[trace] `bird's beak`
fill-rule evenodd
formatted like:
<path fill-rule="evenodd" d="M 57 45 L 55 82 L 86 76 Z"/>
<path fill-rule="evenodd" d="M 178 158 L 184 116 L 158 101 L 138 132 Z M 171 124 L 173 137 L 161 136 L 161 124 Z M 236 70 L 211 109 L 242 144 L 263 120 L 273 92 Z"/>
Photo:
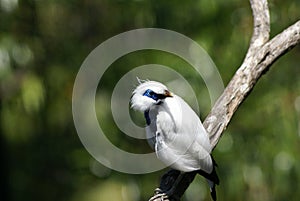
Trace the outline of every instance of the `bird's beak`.
<path fill-rule="evenodd" d="M 164 96 L 167 97 L 173 97 L 173 95 L 170 91 L 166 90 L 165 89 Z"/>

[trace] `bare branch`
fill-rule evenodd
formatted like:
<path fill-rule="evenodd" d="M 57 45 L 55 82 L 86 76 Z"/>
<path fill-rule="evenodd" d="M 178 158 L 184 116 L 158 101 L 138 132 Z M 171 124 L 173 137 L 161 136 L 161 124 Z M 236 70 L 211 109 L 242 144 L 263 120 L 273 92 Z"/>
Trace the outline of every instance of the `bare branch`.
<path fill-rule="evenodd" d="M 203 124 L 210 136 L 211 143 L 214 148 L 216 146 L 223 132 L 226 128 L 235 112 L 251 91 L 259 79 L 278 58 L 295 46 L 300 43 L 300 20 L 269 41 L 270 21 L 268 5 L 267 0 L 250 0 L 254 22 L 253 33 L 247 53 L 243 63 L 237 71 L 227 86 L 222 94 L 213 107 L 210 113 L 205 120 Z M 187 173 L 178 187 L 175 192 L 177 198 L 170 198 L 163 193 L 157 192 L 155 196 L 150 199 L 152 201 L 161 201 L 178 200 L 182 195 L 196 175 Z M 176 179 L 177 177 L 168 176 L 167 172 L 162 179 L 161 183 L 169 183 L 168 181 Z"/>
<path fill-rule="evenodd" d="M 210 113 L 207 117 L 204 122 L 204 126 L 207 130 L 210 135 L 211 144 L 215 147 L 224 130 L 225 130 L 234 113 L 238 107 L 243 101 L 247 96 L 263 73 L 267 71 L 274 62 L 277 59 L 296 45 L 300 43 L 300 20 L 293 25 L 288 28 L 261 47 L 251 58 L 249 62 L 246 58 L 244 62 L 238 70 L 212 109 Z"/>
<path fill-rule="evenodd" d="M 253 32 L 250 44 L 246 58 L 247 58 L 248 54 L 254 51 L 263 45 L 269 40 L 270 26 L 270 18 L 269 13 L 268 4 L 267 0 L 250 0 L 251 8 L 252 8 L 253 20 L 254 27 L 253 28 Z"/>

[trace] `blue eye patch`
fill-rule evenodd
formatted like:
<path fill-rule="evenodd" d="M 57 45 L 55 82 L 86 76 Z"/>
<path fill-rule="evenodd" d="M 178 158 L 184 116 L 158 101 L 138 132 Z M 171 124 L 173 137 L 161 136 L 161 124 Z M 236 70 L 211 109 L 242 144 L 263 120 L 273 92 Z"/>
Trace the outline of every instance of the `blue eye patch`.
<path fill-rule="evenodd" d="M 152 91 L 153 90 L 148 89 L 144 92 L 143 96 L 147 96 L 147 97 L 151 98 L 156 101 L 159 99 L 159 95 Z"/>

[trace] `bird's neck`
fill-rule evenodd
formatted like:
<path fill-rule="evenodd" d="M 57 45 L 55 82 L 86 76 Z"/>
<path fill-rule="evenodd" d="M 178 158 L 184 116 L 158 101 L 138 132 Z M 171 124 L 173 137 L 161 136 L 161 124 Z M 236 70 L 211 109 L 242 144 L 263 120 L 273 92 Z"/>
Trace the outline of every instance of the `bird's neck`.
<path fill-rule="evenodd" d="M 151 122 L 149 114 L 149 110 L 147 110 L 144 112 L 144 116 L 146 120 L 147 125 L 150 125 L 151 123 Z"/>

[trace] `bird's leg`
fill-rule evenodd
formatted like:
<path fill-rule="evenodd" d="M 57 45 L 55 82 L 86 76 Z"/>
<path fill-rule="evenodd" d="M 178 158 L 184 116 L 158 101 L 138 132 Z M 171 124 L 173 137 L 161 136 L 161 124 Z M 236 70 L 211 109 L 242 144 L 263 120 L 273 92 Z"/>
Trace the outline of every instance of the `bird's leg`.
<path fill-rule="evenodd" d="M 181 196 L 185 190 L 188 185 L 192 182 L 197 172 L 192 172 L 184 173 L 177 170 L 172 169 L 170 170 L 162 176 L 160 184 L 160 187 L 155 190 L 155 194 L 165 193 L 169 195 L 172 195 L 176 193 L 176 194 Z"/>
<path fill-rule="evenodd" d="M 180 174 L 180 171 L 172 169 L 170 170 L 161 177 L 161 180 L 159 188 L 157 190 L 158 193 L 162 192 L 166 192 L 171 189 L 173 185 L 177 179 Z"/>
<path fill-rule="evenodd" d="M 175 189 L 171 190 L 174 185 L 174 184 L 177 180 L 180 175 L 180 171 L 172 169 L 167 172 L 161 177 L 161 180 L 159 188 L 156 188 L 154 192 L 154 195 L 149 201 L 157 200 L 155 199 L 160 198 L 161 200 L 168 199 L 171 195 L 166 192 L 173 191 Z"/>
<path fill-rule="evenodd" d="M 178 177 L 176 181 L 172 187 L 167 193 L 169 195 L 176 200 L 176 198 L 178 198 L 182 197 L 182 196 L 187 188 L 188 188 L 189 184 L 193 181 L 197 173 L 196 171 L 192 171 L 194 172 L 182 173 Z"/>
<path fill-rule="evenodd" d="M 183 173 L 181 172 L 178 176 L 177 178 L 170 189 L 167 192 L 166 190 L 166 194 L 170 197 L 171 197 L 175 200 L 180 200 L 180 196 L 179 198 L 176 194 L 176 190 L 181 182 L 181 181 L 183 178 L 185 173 Z"/>
<path fill-rule="evenodd" d="M 180 200 L 180 199 L 189 185 L 193 180 L 197 173 L 197 172 L 193 171 L 195 172 L 182 173 L 179 171 L 171 169 L 171 170 L 164 174 L 161 179 L 160 186 L 159 188 L 155 189 L 155 195 L 148 201 L 153 201 L 157 199 L 157 198 L 161 198 L 163 200 L 170 200 L 174 201 L 176 200 Z"/>

